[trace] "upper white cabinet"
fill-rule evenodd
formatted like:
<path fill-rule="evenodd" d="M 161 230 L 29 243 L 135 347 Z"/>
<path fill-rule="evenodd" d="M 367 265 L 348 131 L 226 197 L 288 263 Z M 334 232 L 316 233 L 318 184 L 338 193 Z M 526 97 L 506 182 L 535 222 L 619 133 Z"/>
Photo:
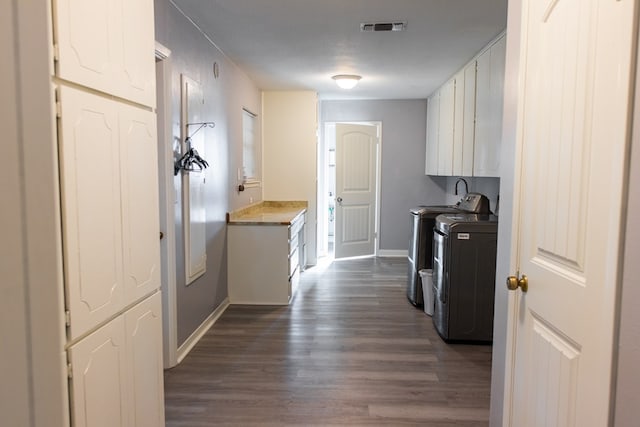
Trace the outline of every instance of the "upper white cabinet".
<path fill-rule="evenodd" d="M 439 91 L 431 95 L 427 100 L 427 128 L 425 169 L 425 174 L 430 175 L 438 175 L 438 164 L 439 156 L 438 152 L 439 148 L 439 113 L 440 93 Z"/>
<path fill-rule="evenodd" d="M 504 72 L 505 62 L 506 38 L 503 36 L 481 55 L 477 59 L 476 90 L 476 121 L 473 176 L 499 177 L 499 166 L 502 128 Z"/>
<path fill-rule="evenodd" d="M 470 62 L 451 79 L 436 91 L 427 101 L 427 133 L 425 173 L 429 175 L 452 176 L 482 176 L 499 177 L 499 167 L 502 115 L 505 49 L 505 37 L 502 36 L 476 58 Z"/>
<path fill-rule="evenodd" d="M 56 47 L 56 74 L 61 78 L 147 106 L 155 106 L 155 81 L 154 54 L 155 46 L 153 25 L 154 24 L 153 0 L 54 0 L 54 35 Z"/>
<path fill-rule="evenodd" d="M 438 175 L 451 175 L 453 172 L 453 152 L 454 130 L 455 105 L 456 83 L 455 79 L 451 79 L 444 85 L 440 88 L 440 101 L 438 147 Z"/>
<path fill-rule="evenodd" d="M 475 111 L 476 105 L 475 101 L 476 91 L 476 62 L 472 61 L 462 70 L 455 77 L 456 84 L 455 103 L 454 136 L 453 151 L 453 168 L 452 175 L 463 176 L 473 176 L 475 124 Z"/>

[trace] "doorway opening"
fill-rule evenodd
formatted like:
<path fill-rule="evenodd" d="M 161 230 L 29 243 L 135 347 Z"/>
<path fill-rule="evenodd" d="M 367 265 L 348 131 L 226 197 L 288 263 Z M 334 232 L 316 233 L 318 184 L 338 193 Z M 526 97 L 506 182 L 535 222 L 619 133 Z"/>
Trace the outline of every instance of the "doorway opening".
<path fill-rule="evenodd" d="M 326 260 L 330 260 L 358 256 L 371 256 L 377 254 L 378 248 L 380 169 L 381 122 L 361 121 L 357 122 L 324 122 L 322 126 L 322 134 L 319 152 L 319 173 L 318 228 L 319 256 Z"/>

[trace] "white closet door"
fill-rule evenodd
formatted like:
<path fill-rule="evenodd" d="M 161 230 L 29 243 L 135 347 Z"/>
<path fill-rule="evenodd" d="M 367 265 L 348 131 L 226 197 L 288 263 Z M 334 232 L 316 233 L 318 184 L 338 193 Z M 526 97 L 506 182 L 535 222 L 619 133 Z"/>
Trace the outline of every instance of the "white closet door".
<path fill-rule="evenodd" d="M 122 317 L 118 317 L 71 347 L 68 352 L 72 370 L 72 377 L 70 381 L 72 423 L 74 427 L 103 427 L 126 426 L 129 412 L 128 405 L 127 376 L 124 329 Z"/>
<path fill-rule="evenodd" d="M 118 103 L 121 155 L 122 209 L 125 296 L 127 305 L 151 293 L 160 287 L 159 210 L 158 200 L 156 123 L 154 113 L 138 108 Z"/>
<path fill-rule="evenodd" d="M 128 378 L 130 385 L 130 402 L 129 425 L 139 427 L 155 427 L 164 425 L 163 365 L 162 352 L 162 341 L 161 302 L 160 293 L 158 292 L 124 313 L 126 331 Z"/>
<path fill-rule="evenodd" d="M 122 309 L 125 303 L 123 282 L 120 182 L 120 159 L 117 108 L 112 101 L 68 87 L 60 87 L 61 110 L 60 155 L 65 278 L 67 307 L 70 312 L 70 339 L 75 339 Z"/>

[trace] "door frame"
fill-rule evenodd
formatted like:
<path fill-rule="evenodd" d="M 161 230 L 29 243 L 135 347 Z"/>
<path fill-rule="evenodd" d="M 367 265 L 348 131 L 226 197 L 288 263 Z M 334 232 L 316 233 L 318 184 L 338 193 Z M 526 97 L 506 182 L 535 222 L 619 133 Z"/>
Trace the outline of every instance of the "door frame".
<path fill-rule="evenodd" d="M 176 245 L 174 217 L 175 193 L 172 173 L 174 165 L 171 121 L 172 117 L 171 84 L 172 68 L 171 51 L 156 41 L 155 47 L 157 96 L 156 103 L 158 151 L 159 213 L 160 223 L 160 229 L 164 234 L 164 238 L 160 240 L 161 256 L 161 276 L 163 343 L 163 363 L 165 369 L 176 366 L 178 357 L 177 326 L 176 258 Z"/>
<path fill-rule="evenodd" d="M 374 253 L 373 256 L 378 256 L 380 251 L 379 233 L 381 209 L 381 175 L 383 132 L 382 121 L 326 121 L 321 124 L 322 137 L 320 139 L 318 158 L 319 163 L 317 184 L 318 188 L 318 214 L 317 239 L 319 251 L 319 256 L 327 256 L 328 218 L 327 212 L 329 203 L 328 188 L 328 181 L 330 172 L 329 163 L 329 145 L 328 140 L 332 125 L 334 128 L 333 132 L 335 136 L 335 124 L 350 124 L 375 126 L 377 130 L 378 140 L 376 152 L 375 170 L 376 176 L 375 182 L 376 188 L 374 221 L 375 225 L 374 231 L 375 235 Z"/>

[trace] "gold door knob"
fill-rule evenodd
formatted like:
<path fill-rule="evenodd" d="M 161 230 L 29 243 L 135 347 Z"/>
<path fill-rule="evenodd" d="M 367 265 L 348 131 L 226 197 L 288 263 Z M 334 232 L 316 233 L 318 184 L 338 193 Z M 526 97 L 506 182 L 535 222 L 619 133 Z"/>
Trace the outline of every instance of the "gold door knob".
<path fill-rule="evenodd" d="M 520 279 L 519 279 L 515 276 L 509 276 L 506 281 L 507 288 L 510 290 L 516 290 L 521 287 L 522 292 L 527 292 L 528 290 L 528 279 L 526 275 L 522 275 Z"/>

